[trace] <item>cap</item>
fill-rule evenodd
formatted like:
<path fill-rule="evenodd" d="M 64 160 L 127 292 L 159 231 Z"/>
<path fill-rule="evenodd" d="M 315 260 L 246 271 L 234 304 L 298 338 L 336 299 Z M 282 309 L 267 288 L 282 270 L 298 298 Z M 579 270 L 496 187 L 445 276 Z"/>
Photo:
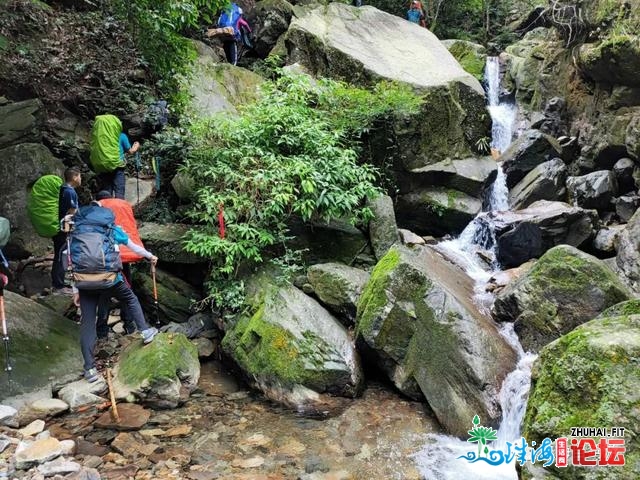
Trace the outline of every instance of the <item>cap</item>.
<path fill-rule="evenodd" d="M 111 192 L 104 190 L 102 190 L 96 194 L 96 200 L 102 200 L 108 198 L 112 198 L 112 196 L 113 196 Z"/>

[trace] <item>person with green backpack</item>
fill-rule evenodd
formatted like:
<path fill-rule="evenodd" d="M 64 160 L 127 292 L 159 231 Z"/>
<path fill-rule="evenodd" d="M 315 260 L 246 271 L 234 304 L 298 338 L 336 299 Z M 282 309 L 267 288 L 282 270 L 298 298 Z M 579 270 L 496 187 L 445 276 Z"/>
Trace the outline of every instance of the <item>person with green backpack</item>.
<path fill-rule="evenodd" d="M 126 155 L 136 153 L 141 145 L 137 142 L 131 144 L 129 138 L 123 131 L 122 122 L 115 115 L 105 114 L 96 116 L 91 135 L 90 150 L 90 161 L 94 171 L 99 174 L 102 184 L 102 190 L 110 191 L 115 198 L 125 199 L 125 175 Z"/>
<path fill-rule="evenodd" d="M 78 196 L 75 189 L 81 185 L 81 173 L 79 169 L 75 167 L 65 169 L 64 176 L 65 183 L 59 188 L 58 205 L 58 222 L 62 221 L 65 217 L 75 214 L 79 207 Z M 66 232 L 60 230 L 53 236 L 54 252 L 54 258 L 51 271 L 53 294 L 72 295 L 73 292 L 70 286 L 65 285 L 65 270 L 62 263 L 61 254 L 66 242 Z"/>

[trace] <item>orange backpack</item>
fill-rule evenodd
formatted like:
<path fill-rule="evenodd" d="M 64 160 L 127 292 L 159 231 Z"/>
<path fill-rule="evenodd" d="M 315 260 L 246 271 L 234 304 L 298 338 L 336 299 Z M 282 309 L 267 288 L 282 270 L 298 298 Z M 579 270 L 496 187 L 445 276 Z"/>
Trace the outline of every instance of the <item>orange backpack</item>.
<path fill-rule="evenodd" d="M 114 198 L 100 200 L 102 206 L 111 210 L 115 216 L 115 223 L 122 228 L 129 237 L 131 241 L 143 247 L 139 234 L 136 222 L 131 205 L 125 200 Z M 133 263 L 143 259 L 143 257 L 136 254 L 124 245 L 120 245 L 120 254 L 122 263 Z"/>

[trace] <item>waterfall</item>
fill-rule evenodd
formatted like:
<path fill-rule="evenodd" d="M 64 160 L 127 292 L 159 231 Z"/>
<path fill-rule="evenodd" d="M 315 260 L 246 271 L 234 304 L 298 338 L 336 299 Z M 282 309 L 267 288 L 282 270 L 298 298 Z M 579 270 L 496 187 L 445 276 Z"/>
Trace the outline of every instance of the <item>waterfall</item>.
<path fill-rule="evenodd" d="M 475 282 L 475 293 L 474 298 L 480 309 L 487 313 L 491 307 L 494 299 L 492 294 L 485 291 L 485 286 L 491 275 L 499 269 L 495 255 L 496 240 L 490 211 L 509 211 L 507 181 L 499 162 L 496 178 L 488 195 L 489 212 L 482 212 L 468 225 L 458 238 L 438 243 L 437 248 L 462 267 Z M 459 458 L 474 448 L 468 442 L 445 435 L 428 435 L 426 445 L 414 457 L 421 474 L 428 480 L 457 480 L 464 477 L 482 480 L 518 480 L 514 462 L 494 467 L 483 462 L 471 463 Z M 499 400 L 503 415 L 497 434 L 497 439 L 489 448 L 506 449 L 508 443 L 520 438 L 520 428 L 525 411 L 530 384 L 531 368 L 536 355 L 524 351 L 513 329 L 513 324 L 505 324 L 500 331 L 517 353 L 518 361 L 515 370 L 508 374 L 501 387 Z M 512 140 L 517 110 L 515 103 L 500 100 L 500 65 L 497 57 L 488 57 L 485 70 L 485 82 L 487 90 L 488 108 L 492 118 L 492 139 L 491 146 L 494 151 L 501 152 L 507 149 Z"/>

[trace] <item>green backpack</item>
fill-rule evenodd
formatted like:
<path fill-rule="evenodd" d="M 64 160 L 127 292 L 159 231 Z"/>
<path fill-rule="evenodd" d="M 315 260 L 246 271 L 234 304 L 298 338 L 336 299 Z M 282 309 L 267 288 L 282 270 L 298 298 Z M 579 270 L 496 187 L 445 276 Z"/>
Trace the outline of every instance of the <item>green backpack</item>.
<path fill-rule="evenodd" d="M 50 238 L 56 235 L 60 229 L 58 216 L 59 202 L 59 195 L 60 189 L 64 182 L 61 178 L 56 175 L 45 175 L 36 181 L 32 188 L 27 200 L 27 211 L 33 227 L 40 236 Z"/>
<path fill-rule="evenodd" d="M 105 173 L 114 171 L 117 168 L 124 165 L 120 157 L 119 138 L 122 131 L 122 123 L 116 116 L 109 114 L 96 116 L 91 134 L 90 147 L 90 162 L 93 169 L 96 173 Z"/>

